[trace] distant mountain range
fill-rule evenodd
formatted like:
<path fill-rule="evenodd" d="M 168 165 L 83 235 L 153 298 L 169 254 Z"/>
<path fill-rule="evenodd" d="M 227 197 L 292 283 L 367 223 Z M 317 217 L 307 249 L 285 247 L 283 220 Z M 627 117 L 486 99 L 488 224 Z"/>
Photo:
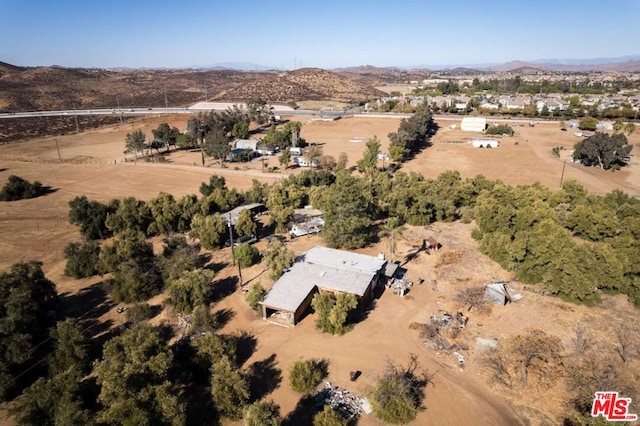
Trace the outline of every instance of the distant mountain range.
<path fill-rule="evenodd" d="M 640 72 L 640 55 L 629 55 L 618 57 L 605 57 L 581 59 L 541 59 L 526 61 L 514 61 L 503 63 L 462 64 L 450 65 L 418 65 L 408 66 L 378 67 L 370 65 L 365 65 L 330 69 L 334 71 L 362 72 L 367 70 L 380 69 L 401 71 L 414 70 L 431 70 L 435 71 L 452 70 L 460 71 L 464 69 L 470 71 L 499 71 L 506 72 L 516 70 L 521 68 L 544 71 L 570 71 L 574 72 L 585 71 L 616 72 Z M 282 70 L 282 68 L 243 62 L 228 62 L 226 63 L 217 63 L 205 66 L 198 66 L 189 68 L 215 70 L 234 70 L 255 71 Z"/>

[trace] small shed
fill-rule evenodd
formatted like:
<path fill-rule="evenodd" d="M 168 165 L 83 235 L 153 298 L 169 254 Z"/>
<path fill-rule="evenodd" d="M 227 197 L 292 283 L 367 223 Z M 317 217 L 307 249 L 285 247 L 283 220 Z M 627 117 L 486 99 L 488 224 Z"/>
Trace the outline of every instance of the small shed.
<path fill-rule="evenodd" d="M 507 282 L 493 282 L 485 286 L 485 292 L 483 300 L 495 303 L 501 305 L 505 305 L 508 303 L 514 301 L 507 287 Z"/>
<path fill-rule="evenodd" d="M 464 117 L 461 122 L 460 128 L 464 131 L 480 132 L 484 132 L 487 127 L 487 122 L 486 118 L 482 117 Z"/>

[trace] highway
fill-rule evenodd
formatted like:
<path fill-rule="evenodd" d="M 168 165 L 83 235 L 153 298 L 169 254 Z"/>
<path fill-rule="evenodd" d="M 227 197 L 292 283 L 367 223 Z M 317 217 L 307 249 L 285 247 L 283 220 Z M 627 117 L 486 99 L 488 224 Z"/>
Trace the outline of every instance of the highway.
<path fill-rule="evenodd" d="M 148 107 L 136 107 L 134 108 L 111 108 L 76 110 L 38 111 L 0 113 L 0 119 L 44 117 L 69 116 L 112 116 L 119 117 L 171 114 L 191 114 L 204 113 L 213 111 L 218 112 L 226 111 L 227 107 L 222 108 L 174 107 L 165 108 L 165 107 L 154 108 Z M 353 109 L 344 112 L 338 111 L 296 110 L 288 109 L 284 110 L 272 109 L 272 113 L 276 115 L 320 115 L 326 117 L 332 117 L 355 116 L 377 118 L 409 118 L 412 114 L 401 113 L 357 112 Z M 435 121 L 458 121 L 462 120 L 463 116 L 455 114 L 434 114 L 433 117 Z M 527 123 L 532 120 L 529 118 L 510 118 L 490 117 L 486 119 L 491 122 L 510 122 Z"/>

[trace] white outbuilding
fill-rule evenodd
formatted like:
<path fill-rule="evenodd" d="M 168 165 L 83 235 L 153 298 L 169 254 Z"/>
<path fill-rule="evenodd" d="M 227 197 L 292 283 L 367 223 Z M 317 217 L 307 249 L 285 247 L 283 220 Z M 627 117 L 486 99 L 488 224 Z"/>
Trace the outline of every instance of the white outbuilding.
<path fill-rule="evenodd" d="M 484 132 L 487 127 L 487 122 L 486 118 L 482 117 L 463 117 L 460 127 L 462 131 Z"/>
<path fill-rule="evenodd" d="M 499 147 L 499 141 L 495 139 L 472 139 L 471 143 L 473 147 L 478 148 L 495 148 Z"/>

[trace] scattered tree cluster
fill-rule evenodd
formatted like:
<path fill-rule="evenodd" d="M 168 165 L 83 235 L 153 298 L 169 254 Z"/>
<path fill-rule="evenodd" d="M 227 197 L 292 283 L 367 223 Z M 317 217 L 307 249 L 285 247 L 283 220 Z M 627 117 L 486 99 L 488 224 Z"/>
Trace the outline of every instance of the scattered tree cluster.
<path fill-rule="evenodd" d="M 392 159 L 396 161 L 402 161 L 408 158 L 424 147 L 427 142 L 427 138 L 430 131 L 434 130 L 434 124 L 431 112 L 427 106 L 421 106 L 409 119 L 402 119 L 397 132 L 393 132 L 388 135 L 390 141 L 389 154 Z"/>
<path fill-rule="evenodd" d="M 570 180 L 559 191 L 552 191 L 538 184 L 527 186 L 509 187 L 500 183 L 478 196 L 474 213 L 477 227 L 473 234 L 480 243 L 480 249 L 502 265 L 505 269 L 514 271 L 516 278 L 523 282 L 543 285 L 548 291 L 571 301 L 588 304 L 597 303 L 600 299 L 599 292 L 627 294 L 630 300 L 637 305 L 640 301 L 640 271 L 635 260 L 639 254 L 640 247 L 637 243 L 640 232 L 640 201 L 617 190 L 603 197 L 590 195 L 582 186 Z"/>

